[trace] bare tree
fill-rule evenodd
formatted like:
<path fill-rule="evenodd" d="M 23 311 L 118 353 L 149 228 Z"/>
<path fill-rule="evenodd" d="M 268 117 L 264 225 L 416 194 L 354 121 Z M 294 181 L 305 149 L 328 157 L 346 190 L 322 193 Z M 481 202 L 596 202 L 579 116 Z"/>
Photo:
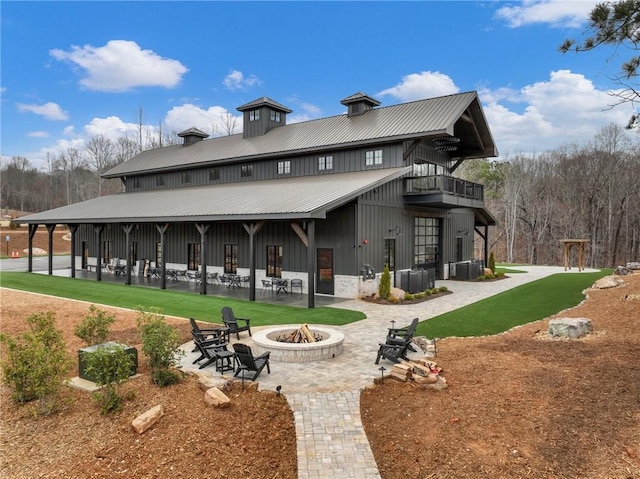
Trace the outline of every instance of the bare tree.
<path fill-rule="evenodd" d="M 114 164 L 115 150 L 115 146 L 111 140 L 103 135 L 100 135 L 93 137 L 86 143 L 85 150 L 85 154 L 89 164 L 94 170 L 96 178 L 97 196 L 102 196 L 102 191 L 103 181 L 102 174 Z"/>

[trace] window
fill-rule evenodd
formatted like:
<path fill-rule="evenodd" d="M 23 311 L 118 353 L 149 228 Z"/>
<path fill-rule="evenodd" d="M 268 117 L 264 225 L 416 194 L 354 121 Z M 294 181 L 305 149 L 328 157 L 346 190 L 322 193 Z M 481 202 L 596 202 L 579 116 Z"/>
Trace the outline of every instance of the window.
<path fill-rule="evenodd" d="M 272 110 L 270 112 L 270 119 L 273 121 L 280 122 L 281 119 L 280 112 Z"/>
<path fill-rule="evenodd" d="M 191 181 L 191 173 L 187 171 L 185 171 L 181 173 L 181 180 L 183 184 L 190 183 Z"/>
<path fill-rule="evenodd" d="M 430 218 L 416 217 L 414 224 L 414 256 L 415 266 L 420 267 L 435 267 L 437 271 L 439 257 L 439 232 L 440 230 L 438 218 Z"/>
<path fill-rule="evenodd" d="M 187 270 L 199 270 L 200 262 L 199 264 L 200 254 L 200 249 L 201 243 L 188 243 L 188 257 Z"/>
<path fill-rule="evenodd" d="M 266 270 L 266 276 L 280 278 L 282 273 L 282 255 L 283 247 L 280 245 L 267 245 Z"/>
<path fill-rule="evenodd" d="M 241 168 L 241 178 L 248 178 L 253 176 L 253 165 L 242 165 Z"/>
<path fill-rule="evenodd" d="M 110 261 L 113 258 L 112 245 L 111 241 L 103 241 L 103 250 L 102 252 L 103 262 L 106 263 Z"/>
<path fill-rule="evenodd" d="M 382 164 L 382 150 L 369 150 L 371 151 L 366 151 L 365 158 L 365 162 L 366 166 L 378 165 Z"/>
<path fill-rule="evenodd" d="M 137 259 L 137 242 L 131 242 L 129 254 L 128 263 L 132 267 L 136 265 Z"/>
<path fill-rule="evenodd" d="M 218 169 L 217 168 L 213 168 L 209 170 L 209 181 L 216 181 L 220 179 L 220 173 Z"/>
<path fill-rule="evenodd" d="M 135 177 L 133 178 L 132 179 L 132 187 L 135 189 L 140 188 L 140 178 L 136 177 Z"/>
<path fill-rule="evenodd" d="M 160 242 L 156 242 L 156 250 L 155 259 L 156 267 L 161 267 L 162 265 L 162 243 Z"/>
<path fill-rule="evenodd" d="M 290 161 L 288 160 L 286 161 L 278 161 L 277 168 L 277 174 L 280 175 L 289 175 L 290 173 Z"/>
<path fill-rule="evenodd" d="M 165 184 L 165 180 L 163 175 L 160 175 L 156 177 L 156 186 L 164 186 Z"/>
<path fill-rule="evenodd" d="M 333 168 L 333 157 L 331 156 L 322 156 L 318 158 L 318 170 L 332 170 Z"/>
<path fill-rule="evenodd" d="M 253 110 L 249 112 L 249 120 L 252 121 L 256 121 L 260 119 L 260 114 L 259 116 L 260 111 L 258 110 Z"/>
<path fill-rule="evenodd" d="M 224 273 L 231 274 L 237 274 L 237 264 L 238 244 L 224 244 L 224 255 L 225 253 L 224 262 Z"/>

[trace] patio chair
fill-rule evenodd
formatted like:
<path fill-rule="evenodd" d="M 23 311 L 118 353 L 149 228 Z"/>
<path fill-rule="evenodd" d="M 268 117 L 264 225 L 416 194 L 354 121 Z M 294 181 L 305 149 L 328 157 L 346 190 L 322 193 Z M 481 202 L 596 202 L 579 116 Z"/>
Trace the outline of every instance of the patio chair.
<path fill-rule="evenodd" d="M 244 318 L 236 318 L 231 308 L 229 307 L 222 307 L 222 320 L 224 324 L 229 330 L 229 334 L 236 334 L 238 341 L 240 338 L 239 333 L 246 330 L 251 337 L 250 323 L 250 319 Z"/>
<path fill-rule="evenodd" d="M 197 351 L 201 354 L 199 357 L 193 361 L 193 364 L 199 364 L 199 369 L 202 369 L 210 365 L 215 363 L 216 371 L 223 372 L 226 370 L 234 370 L 234 365 L 232 364 L 234 353 L 228 350 L 227 345 L 228 343 L 222 340 L 222 336 L 218 338 L 209 340 L 201 340 L 197 335 L 192 332 L 193 341 Z M 199 363 L 204 360 L 206 361 L 201 364 Z"/>
<path fill-rule="evenodd" d="M 400 328 L 388 328 L 388 333 L 386 343 L 389 344 L 402 344 L 405 339 L 409 338 L 409 343 L 407 347 L 411 352 L 416 352 L 415 348 L 410 344 L 411 340 L 415 334 L 416 329 L 419 322 L 419 318 L 414 318 L 411 323 L 407 326 Z"/>
<path fill-rule="evenodd" d="M 269 362 L 270 356 L 270 352 L 266 352 L 258 356 L 254 356 L 250 347 L 242 343 L 236 343 L 232 345 L 235 353 L 236 363 L 236 371 L 233 377 L 237 377 L 242 371 L 242 378 L 254 381 L 259 375 L 266 365 L 267 372 L 270 374 L 270 367 Z M 245 371 L 252 372 L 254 373 L 252 377 L 245 377 Z"/>
<path fill-rule="evenodd" d="M 379 343 L 379 348 L 375 362 L 377 365 L 382 357 L 394 363 L 399 363 L 401 359 L 408 360 L 407 354 L 407 350 L 412 338 L 401 339 L 397 337 L 397 343 L 393 344 L 388 342 L 384 343 Z"/>
<path fill-rule="evenodd" d="M 201 340 L 207 340 L 216 339 L 220 337 L 220 336 L 224 336 L 224 340 L 228 342 L 228 335 L 229 331 L 228 328 L 224 327 L 200 328 L 197 322 L 194 318 L 189 318 L 192 328 L 192 335 L 197 336 Z"/>

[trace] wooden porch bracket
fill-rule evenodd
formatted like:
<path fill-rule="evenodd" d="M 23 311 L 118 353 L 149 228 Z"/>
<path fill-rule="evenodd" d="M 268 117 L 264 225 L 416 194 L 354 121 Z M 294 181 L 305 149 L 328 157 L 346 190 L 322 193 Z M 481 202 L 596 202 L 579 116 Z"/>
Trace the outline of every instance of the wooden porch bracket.
<path fill-rule="evenodd" d="M 206 277 L 207 279 L 206 262 L 206 248 L 207 244 L 206 239 L 206 235 L 210 227 L 210 224 L 196 224 L 195 226 L 197 230 L 200 234 L 200 265 L 201 269 L 200 273 L 201 275 L 200 290 L 200 294 L 206 295 L 207 291 L 207 284 Z"/>
<path fill-rule="evenodd" d="M 264 224 L 264 221 L 253 223 L 243 223 L 242 225 L 249 236 L 249 250 L 250 268 L 249 301 L 256 301 L 256 259 L 255 236 L 262 228 Z"/>
<path fill-rule="evenodd" d="M 291 222 L 290 225 L 291 227 L 307 248 L 308 248 L 309 244 L 309 240 L 307 235 L 301 226 L 296 222 Z"/>
<path fill-rule="evenodd" d="M 165 254 L 166 250 L 165 245 L 165 234 L 168 229 L 170 225 L 171 224 L 167 223 L 163 224 L 155 224 L 157 230 L 160 235 L 161 253 L 161 289 L 166 289 L 166 267 Z"/>
<path fill-rule="evenodd" d="M 133 228 L 134 224 L 123 224 L 122 228 L 125 234 L 125 246 L 127 253 L 127 263 L 125 284 L 130 286 L 131 282 L 131 272 L 133 264 L 133 258 L 131 248 L 131 241 L 130 234 Z"/>
<path fill-rule="evenodd" d="M 33 272 L 33 239 L 38 228 L 39 224 L 29 224 L 28 229 L 29 227 L 28 248 L 28 272 Z"/>

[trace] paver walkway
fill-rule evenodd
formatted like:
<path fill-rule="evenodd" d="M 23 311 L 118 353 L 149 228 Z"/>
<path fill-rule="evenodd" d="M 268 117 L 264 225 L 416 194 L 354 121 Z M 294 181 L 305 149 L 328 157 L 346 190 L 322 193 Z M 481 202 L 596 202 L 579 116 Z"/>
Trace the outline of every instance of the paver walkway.
<path fill-rule="evenodd" d="M 380 365 L 390 369 L 391 363 L 384 360 L 378 365 L 374 364 L 379 341 L 383 341 L 393 319 L 396 328 L 406 325 L 416 316 L 423 320 L 448 312 L 521 285 L 557 273 L 565 273 L 562 267 L 527 266 L 522 268 L 526 273 L 511 274 L 508 279 L 492 282 L 437 281 L 436 286 L 445 286 L 454 293 L 419 304 L 386 306 L 357 300 L 340 303 L 336 307 L 363 311 L 367 315 L 366 319 L 340 327 L 330 326 L 345 333 L 344 349 L 342 354 L 332 359 L 310 363 L 285 363 L 271 362 L 271 375 L 264 370 L 258 379 L 260 390 L 275 390 L 278 385 L 292 407 L 296 425 L 299 479 L 379 479 L 380 476 L 361 422 L 359 398 L 361 389 L 373 383 L 373 378 L 381 376 Z M 191 363 L 195 356 L 190 343 L 184 346 L 187 355 L 182 361 L 183 369 L 194 369 Z M 241 342 L 252 345 L 251 339 L 241 333 Z M 576 268 L 566 273 L 578 273 Z"/>

